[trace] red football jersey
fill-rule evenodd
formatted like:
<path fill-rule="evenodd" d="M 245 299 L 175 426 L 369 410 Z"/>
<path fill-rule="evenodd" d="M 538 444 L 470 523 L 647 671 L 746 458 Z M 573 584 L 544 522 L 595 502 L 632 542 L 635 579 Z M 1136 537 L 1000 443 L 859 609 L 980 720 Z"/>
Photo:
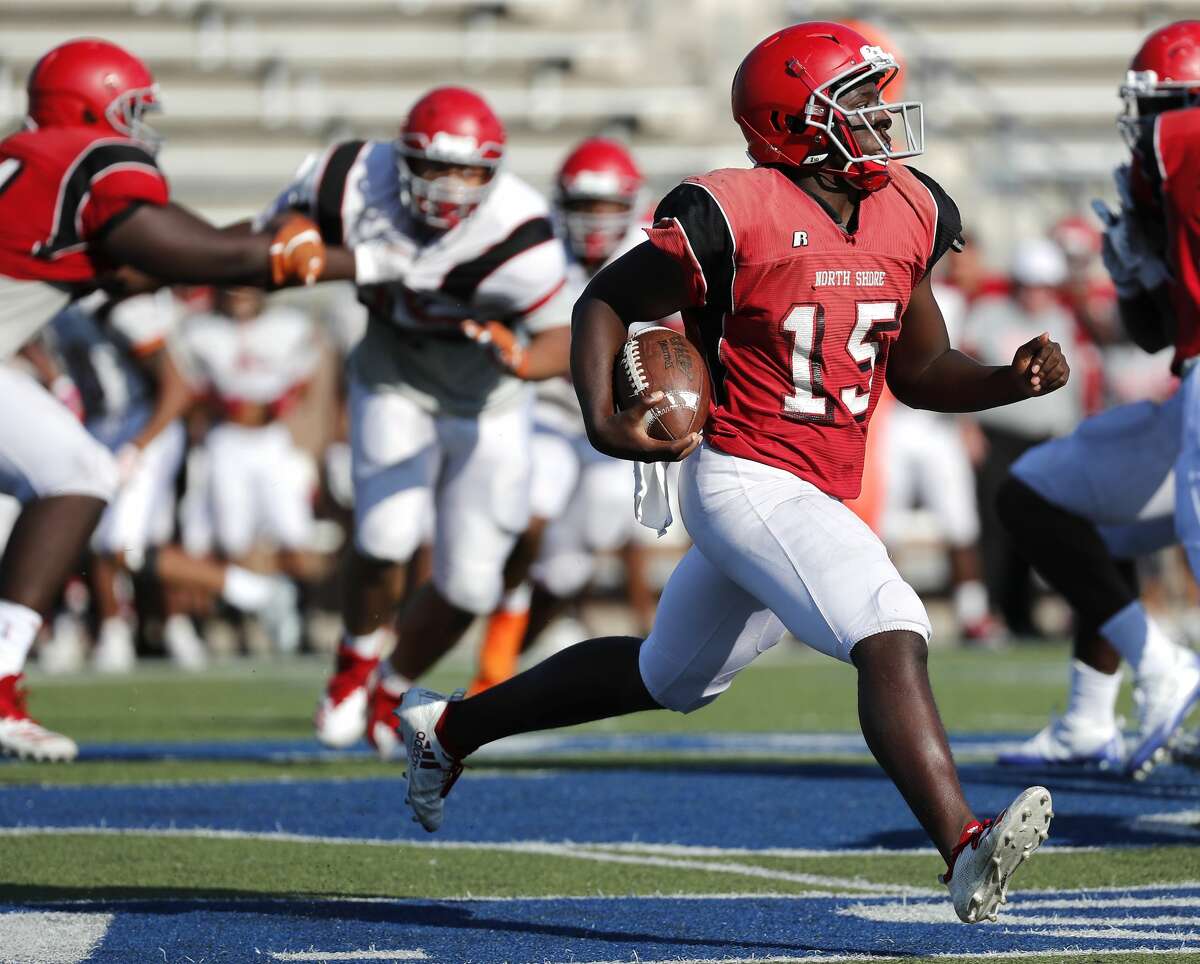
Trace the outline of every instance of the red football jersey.
<path fill-rule="evenodd" d="M 164 204 L 170 199 L 167 184 L 150 151 L 135 141 L 80 127 L 23 130 L 0 141 L 0 286 L 4 293 L 0 306 L 0 358 L 19 347 L 47 320 L 63 299 L 46 285 L 61 287 L 90 282 L 109 267 L 90 244 L 141 203 Z"/>
<path fill-rule="evenodd" d="M 921 173 L 896 165 L 890 186 L 864 197 L 846 231 L 829 208 L 794 183 L 782 167 L 725 170 L 687 179 L 660 204 L 649 241 L 685 266 L 692 283 L 692 306 L 684 313 L 691 335 L 704 349 L 713 374 L 714 400 L 704 432 L 709 443 L 723 452 L 783 468 L 837 498 L 853 498 L 860 492 L 868 422 L 882 390 L 889 347 L 898 335 L 911 292 L 960 233 L 958 210 L 937 184 Z"/>
<path fill-rule="evenodd" d="M 1165 258 L 1171 274 L 1169 288 L 1176 326 L 1173 370 L 1177 371 L 1182 363 L 1200 353 L 1200 108 L 1165 111 L 1156 118 L 1154 126 L 1154 152 L 1160 180 L 1160 193 L 1166 228 Z"/>

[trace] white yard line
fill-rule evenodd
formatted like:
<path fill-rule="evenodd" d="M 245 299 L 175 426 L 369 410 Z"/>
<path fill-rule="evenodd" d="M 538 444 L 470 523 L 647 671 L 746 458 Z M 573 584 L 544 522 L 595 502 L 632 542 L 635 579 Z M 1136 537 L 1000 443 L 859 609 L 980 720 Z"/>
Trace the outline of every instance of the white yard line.
<path fill-rule="evenodd" d="M 733 856 L 799 858 L 920 856 L 936 856 L 938 851 L 932 847 L 890 849 L 878 848 L 815 849 L 809 848 L 727 848 L 699 845 L 623 842 L 598 844 L 585 843 L 573 845 L 582 848 L 596 847 L 611 851 L 649 853 L 670 856 Z M 1043 853 L 1052 848 L 1055 853 L 1084 853 L 1099 852 L 1103 847 L 1055 845 L 1050 841 L 1038 852 Z"/>
<path fill-rule="evenodd" d="M 1023 958 L 1072 957 L 1089 960 L 1095 957 L 1136 954 L 1159 955 L 1193 955 L 1197 953 L 1194 946 L 1165 949 L 1143 947 L 1115 949 L 1088 949 L 1085 953 L 1077 948 L 1053 950 L 968 953 L 958 952 L 947 952 L 925 955 L 930 959 L 956 959 L 987 961 Z M 728 957 L 710 958 L 688 958 L 653 959 L 637 958 L 636 964 L 815 964 L 841 964 L 845 962 L 896 962 L 912 960 L 911 956 L 902 957 L 886 955 L 856 954 L 826 954 L 817 953 L 803 956 L 732 958 Z M 586 961 L 575 959 L 560 964 L 631 964 L 631 959 Z"/>
<path fill-rule="evenodd" d="M 429 960 L 428 955 L 420 949 L 404 950 L 376 950 L 372 948 L 364 951 L 342 951 L 268 952 L 269 956 L 278 961 L 309 961 L 314 962 L 337 961 L 424 961 Z"/>

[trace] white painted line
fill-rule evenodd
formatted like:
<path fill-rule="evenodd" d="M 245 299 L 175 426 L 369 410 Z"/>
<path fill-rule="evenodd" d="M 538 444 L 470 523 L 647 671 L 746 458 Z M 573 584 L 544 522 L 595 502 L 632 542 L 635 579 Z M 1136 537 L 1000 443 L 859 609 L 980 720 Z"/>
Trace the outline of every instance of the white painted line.
<path fill-rule="evenodd" d="M 81 914 L 56 911 L 48 912 L 18 912 L 0 913 L 0 946 L 5 964 L 80 964 L 92 955 L 106 934 L 113 920 L 113 914 Z"/>
<path fill-rule="evenodd" d="M 376 950 L 372 948 L 367 950 L 337 952 L 319 951 L 291 952 L 268 952 L 273 959 L 283 961 L 310 961 L 314 962 L 337 961 L 364 961 L 368 960 L 385 961 L 422 961 L 429 960 L 428 955 L 420 949 L 406 950 Z"/>
<path fill-rule="evenodd" d="M 1135 824 L 1160 824 L 1175 825 L 1193 828 L 1200 826 L 1200 810 L 1186 810 L 1182 811 L 1153 814 L 1146 814 L 1138 816 L 1135 820 Z"/>
<path fill-rule="evenodd" d="M 672 856 L 736 856 L 798 858 L 922 856 L 935 856 L 938 852 L 932 847 L 886 849 L 880 848 L 815 849 L 809 848 L 728 848 L 698 845 L 641 843 L 637 842 L 600 843 L 583 843 L 573 845 L 582 848 L 601 848 L 612 851 L 648 853 Z M 1039 854 L 1045 854 L 1050 848 L 1056 853 L 1091 853 L 1115 849 L 1111 847 L 1056 845 L 1050 840 L 1039 849 Z"/>
<path fill-rule="evenodd" d="M 1152 916 L 1143 917 L 1047 916 L 1043 912 L 1049 910 L 1130 910 L 1152 908 L 1180 909 L 1200 906 L 1200 897 L 1137 898 L 1040 900 L 1031 895 L 1028 900 L 1018 894 L 1002 913 L 1003 922 L 1014 926 L 1071 925 L 1115 926 L 1134 924 L 1141 926 L 1165 925 L 1200 926 L 1200 919 L 1195 914 L 1184 917 Z M 876 922 L 895 923 L 957 924 L 957 917 L 948 903 L 911 902 L 902 904 L 892 903 L 861 903 L 837 909 L 837 914 Z"/>
<path fill-rule="evenodd" d="M 1111 941 L 1115 940 L 1152 941 L 1167 941 L 1188 943 L 1192 944 L 1192 953 L 1196 953 L 1197 949 L 1200 945 L 1200 932 L 1183 933 L 1176 931 L 1156 931 L 1152 930 L 1111 928 L 1104 926 L 1087 928 L 1074 928 L 1070 927 L 1030 930 L 1023 930 L 1014 932 L 1030 936 Z"/>
<path fill-rule="evenodd" d="M 979 953 L 945 952 L 926 955 L 921 960 L 955 959 L 960 960 L 996 961 L 1022 958 L 1067 958 L 1081 956 L 1089 960 L 1096 957 L 1137 954 L 1171 956 L 1187 955 L 1192 956 L 1197 953 L 1195 947 L 1182 947 L 1163 949 L 1142 946 L 1116 949 L 1092 949 L 1082 952 L 1078 948 L 1032 951 L 983 952 Z M 650 959 L 638 958 L 636 964 L 840 964 L 844 962 L 887 962 L 910 961 L 914 958 L 880 955 L 858 954 L 842 955 L 817 953 L 804 956 L 735 958 Z M 582 961 L 576 959 L 559 964 L 630 964 L 630 960 Z M 1044 936 L 1044 932 L 1032 932 Z"/>

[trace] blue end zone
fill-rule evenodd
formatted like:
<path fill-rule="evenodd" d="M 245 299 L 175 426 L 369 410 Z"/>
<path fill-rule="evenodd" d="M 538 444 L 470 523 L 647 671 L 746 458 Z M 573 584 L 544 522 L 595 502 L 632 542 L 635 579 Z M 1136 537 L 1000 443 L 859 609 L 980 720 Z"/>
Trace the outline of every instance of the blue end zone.
<path fill-rule="evenodd" d="M 542 770 L 532 773 L 468 770 L 448 801 L 446 823 L 436 839 L 465 841 L 562 840 L 602 843 L 629 841 L 748 848 L 911 848 L 929 844 L 889 780 L 872 764 L 775 764 L 734 768 L 718 763 L 710 767 Z M 338 837 L 429 840 L 428 835 L 413 825 L 403 801 L 405 786 L 399 775 L 394 779 L 298 780 L 134 786 L 18 786 L 0 789 L 0 826 L 226 829 Z M 1025 786 L 1041 781 L 1053 791 L 1056 812 L 1050 844 L 1111 846 L 1199 842 L 1195 826 L 1143 819 L 1148 815 L 1195 809 L 1200 798 L 1200 773 L 1179 767 L 1165 768 L 1140 785 L 1103 773 L 1027 772 L 982 765 L 963 765 L 960 772 L 968 798 L 981 816 L 998 812 Z"/>
<path fill-rule="evenodd" d="M 816 897 L 708 899 L 644 898 L 494 901 L 149 900 L 0 906 L 0 913 L 54 910 L 113 914 L 109 929 L 90 961 L 119 962 L 158 960 L 214 962 L 287 959 L 286 955 L 306 952 L 347 953 L 357 951 L 404 951 L 410 960 L 449 962 L 512 962 L 713 961 L 754 958 L 819 960 L 830 955 L 908 956 L 932 953 L 974 956 L 992 953 L 1072 951 L 1084 957 L 1087 952 L 1143 949 L 1200 954 L 1200 937 L 1193 925 L 1200 900 L 1200 887 L 1178 889 L 1136 888 L 1120 892 L 1068 892 L 1020 895 L 1008 906 L 1000 923 L 966 926 L 954 921 L 946 899 Z"/>

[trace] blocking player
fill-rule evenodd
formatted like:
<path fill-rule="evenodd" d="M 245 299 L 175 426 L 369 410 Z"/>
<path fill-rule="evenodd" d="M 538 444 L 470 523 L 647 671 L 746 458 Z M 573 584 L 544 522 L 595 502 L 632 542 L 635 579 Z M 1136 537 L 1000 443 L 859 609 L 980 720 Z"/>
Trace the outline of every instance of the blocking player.
<path fill-rule="evenodd" d="M 1120 93 L 1126 108 L 1118 123 L 1131 151 L 1130 162 L 1115 172 L 1123 206 L 1119 216 L 1109 215 L 1102 255 L 1117 289 L 1121 318 L 1138 347 L 1153 352 L 1174 343 L 1172 371 L 1183 379 L 1177 393 L 1161 405 L 1142 400 L 1086 419 L 1073 434 L 1035 447 L 1016 461 L 998 499 L 1001 517 L 1038 570 L 1071 603 L 1077 617 L 1067 712 L 1000 762 L 1018 764 L 1122 764 L 1121 737 L 1115 716 L 1122 658 L 1133 670 L 1140 730 L 1123 763 L 1128 775 L 1143 777 L 1166 755 L 1168 746 L 1200 698 L 1200 656 L 1171 640 L 1140 603 L 1131 558 L 1182 542 L 1194 575 L 1200 575 L 1200 376 L 1196 372 L 1200 341 L 1200 20 L 1175 22 L 1150 34 L 1134 57 Z"/>
<path fill-rule="evenodd" d="M 867 423 L 885 381 L 905 404 L 940 411 L 972 411 L 1044 395 L 1065 385 L 1070 372 L 1058 346 L 1043 335 L 1018 348 L 1010 366 L 987 367 L 950 348 L 928 272 L 960 235 L 955 204 L 929 176 L 889 161 L 922 153 L 919 103 L 884 103 L 881 93 L 899 68 L 891 56 L 838 23 L 793 25 L 763 40 L 745 57 L 733 81 L 732 109 L 757 166 L 688 178 L 661 202 L 648 240 L 598 274 L 574 309 L 572 370 L 592 443 L 612 456 L 646 461 L 682 459 L 680 505 L 694 547 L 670 576 L 649 638 L 608 637 L 580 643 L 479 696 L 453 702 L 422 688 L 407 693 L 398 716 L 408 755 L 408 800 L 427 831 L 441 825 L 444 798 L 470 752 L 505 735 L 658 708 L 690 712 L 716 699 L 740 670 L 789 631 L 811 647 L 857 667 L 860 719 L 866 741 L 948 863 L 944 878 L 959 917 L 970 922 L 994 916 L 1013 871 L 1045 838 L 1051 813 L 1048 790 L 1030 787 L 992 821 L 977 821 L 964 798 L 926 674 L 929 619 L 916 593 L 901 579 L 876 535 L 841 502 L 859 490 Z M 611 369 L 631 322 L 681 311 L 714 376 L 715 400 L 703 434 L 668 443 L 650 439 L 643 425 L 656 395 L 614 416 Z M 903 128 L 903 147 L 891 140 L 896 122 Z"/>
<path fill-rule="evenodd" d="M 535 638 L 561 611 L 564 603 L 582 590 L 591 576 L 594 551 L 618 548 L 629 541 L 634 520 L 628 505 L 633 482 L 627 465 L 600 454 L 590 446 L 574 389 L 566 378 L 554 378 L 537 383 L 531 456 L 530 525 L 515 547 L 506 567 L 506 592 L 501 605 L 490 618 L 481 646 L 478 671 L 470 691 L 477 692 L 512 676 L 524 645 Z M 644 177 L 627 148 L 615 140 L 593 136 L 570 150 L 556 176 L 555 219 L 568 261 L 566 295 L 573 304 L 595 274 L 616 256 L 644 240 L 637 215 Z"/>
<path fill-rule="evenodd" d="M 310 224 L 298 218 L 280 227 L 276 235 L 229 236 L 170 201 L 167 183 L 154 158 L 158 138 L 145 117 L 159 106 L 157 84 L 143 63 L 116 45 L 100 40 L 76 40 L 54 48 L 35 64 L 28 81 L 28 120 L 25 128 L 0 142 L 0 359 L 7 359 L 65 305 L 73 292 L 94 287 L 123 264 L 168 281 L 236 281 L 261 284 L 316 280 L 324 266 L 324 246 Z M 4 417 L 0 422 L 0 491 L 17 496 L 25 504 L 0 561 L 0 750 L 38 760 L 70 760 L 78 752 L 73 740 L 39 725 L 28 716 L 20 683 L 25 659 L 44 618 L 81 552 L 118 480 L 113 457 L 75 418 L 27 375 L 0 363 L 0 395 L 4 400 Z"/>
<path fill-rule="evenodd" d="M 411 109 L 395 141 L 345 141 L 306 163 L 293 183 L 259 219 L 262 224 L 291 209 L 312 215 L 328 244 L 354 246 L 355 256 L 330 260 L 331 275 L 354 278 L 370 314 L 367 330 L 348 361 L 356 535 L 345 573 L 343 607 L 345 631 L 335 669 L 314 717 L 318 738 L 330 746 L 348 746 L 366 733 L 385 757 L 397 748 L 390 717 L 403 692 L 456 642 L 476 616 L 492 612 L 501 597 L 503 563 L 528 521 L 530 394 L 525 383 L 566 371 L 570 337 L 565 306 L 553 304 L 564 285 L 565 259 L 550 224 L 548 205 L 532 188 L 500 168 L 505 149 L 505 129 L 483 98 L 466 88 L 444 87 L 427 92 Z M 390 661 L 379 662 L 389 642 L 403 569 L 424 536 L 431 509 L 435 518 L 433 576 L 406 604 Z M 372 258 L 364 242 L 374 242 L 381 258 Z M 377 677 L 368 706 L 368 686 Z"/>

